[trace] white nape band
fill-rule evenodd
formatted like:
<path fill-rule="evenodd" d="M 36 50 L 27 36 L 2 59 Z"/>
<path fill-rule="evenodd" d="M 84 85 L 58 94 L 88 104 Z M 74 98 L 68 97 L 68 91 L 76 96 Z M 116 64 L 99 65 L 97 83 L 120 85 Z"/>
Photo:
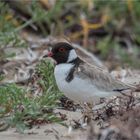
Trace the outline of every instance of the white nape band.
<path fill-rule="evenodd" d="M 77 55 L 74 49 L 72 49 L 69 54 L 69 56 L 67 62 L 69 62 L 77 58 Z"/>

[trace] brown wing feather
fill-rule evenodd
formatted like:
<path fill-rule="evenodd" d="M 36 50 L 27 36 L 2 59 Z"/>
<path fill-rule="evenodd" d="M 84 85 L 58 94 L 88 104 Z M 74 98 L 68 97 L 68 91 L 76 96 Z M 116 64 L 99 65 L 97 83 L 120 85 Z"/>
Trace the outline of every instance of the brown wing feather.
<path fill-rule="evenodd" d="M 133 86 L 129 85 L 126 84 L 118 80 L 117 80 L 114 78 L 107 72 L 100 68 L 96 66 L 91 65 L 86 63 L 81 63 L 83 64 L 80 64 L 75 73 L 78 76 L 80 76 L 80 78 L 88 80 L 99 89 L 101 90 L 108 91 L 112 91 L 126 89 L 134 88 Z"/>

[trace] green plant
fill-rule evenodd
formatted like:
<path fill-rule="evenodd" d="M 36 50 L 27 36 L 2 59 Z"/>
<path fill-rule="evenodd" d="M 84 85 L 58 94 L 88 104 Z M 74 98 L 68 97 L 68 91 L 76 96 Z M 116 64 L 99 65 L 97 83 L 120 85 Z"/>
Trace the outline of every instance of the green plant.
<path fill-rule="evenodd" d="M 27 48 L 28 46 L 28 45 L 25 40 L 23 40 L 20 36 L 19 37 L 16 33 L 12 32 L 8 34 L 6 33 L 0 33 L 0 45 L 3 46 L 18 47 L 23 47 Z"/>
<path fill-rule="evenodd" d="M 42 92 L 40 96 L 35 96 L 30 93 L 30 91 L 28 91 L 24 88 L 20 87 L 15 84 L 6 84 L 0 85 L 0 118 L 4 119 L 5 121 L 9 126 L 16 127 L 19 132 L 24 132 L 24 130 L 41 121 L 43 123 L 52 122 L 56 122 L 60 123 L 62 122 L 61 118 L 57 116 L 53 113 L 53 109 L 57 107 L 57 101 L 58 99 L 61 95 L 55 83 L 54 77 L 52 72 L 53 70 L 53 66 L 50 62 L 46 61 L 42 61 L 37 67 L 36 71 L 36 75 L 38 75 L 38 79 L 40 76 L 40 81 L 39 79 L 37 83 L 42 87 Z"/>

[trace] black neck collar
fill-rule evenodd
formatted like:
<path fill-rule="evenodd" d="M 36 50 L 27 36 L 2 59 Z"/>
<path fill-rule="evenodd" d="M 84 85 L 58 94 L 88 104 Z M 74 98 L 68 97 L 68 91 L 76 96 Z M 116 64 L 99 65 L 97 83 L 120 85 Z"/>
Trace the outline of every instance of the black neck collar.
<path fill-rule="evenodd" d="M 77 58 L 67 63 L 74 64 L 72 68 L 70 70 L 65 80 L 68 82 L 71 82 L 73 80 L 74 76 L 74 72 L 79 66 L 83 61 L 78 57 Z"/>

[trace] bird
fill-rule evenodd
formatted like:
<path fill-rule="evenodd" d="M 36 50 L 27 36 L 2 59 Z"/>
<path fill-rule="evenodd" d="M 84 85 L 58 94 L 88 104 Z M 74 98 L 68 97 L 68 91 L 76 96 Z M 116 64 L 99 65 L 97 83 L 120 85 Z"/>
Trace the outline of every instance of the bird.
<path fill-rule="evenodd" d="M 124 83 L 118 80 L 113 77 L 105 70 L 101 68 L 96 65 L 92 65 L 86 62 L 79 57 L 78 56 L 74 48 L 70 43 L 63 42 L 59 42 L 55 44 L 54 44 L 51 49 L 44 57 L 51 57 L 56 63 L 54 70 L 54 74 L 57 85 L 60 91 L 63 92 L 65 96 L 74 101 L 80 103 L 86 102 L 89 103 L 97 102 L 102 98 L 109 98 L 113 96 L 118 96 L 124 92 L 135 88 L 135 86 Z"/>

